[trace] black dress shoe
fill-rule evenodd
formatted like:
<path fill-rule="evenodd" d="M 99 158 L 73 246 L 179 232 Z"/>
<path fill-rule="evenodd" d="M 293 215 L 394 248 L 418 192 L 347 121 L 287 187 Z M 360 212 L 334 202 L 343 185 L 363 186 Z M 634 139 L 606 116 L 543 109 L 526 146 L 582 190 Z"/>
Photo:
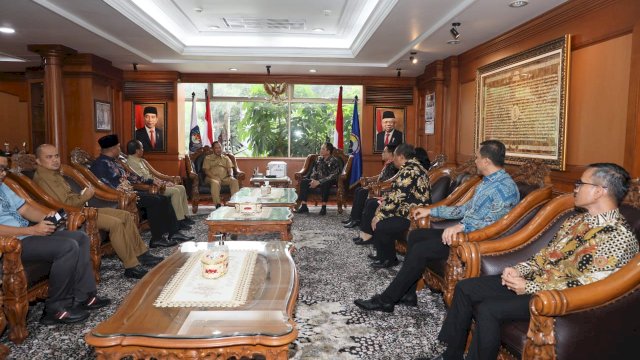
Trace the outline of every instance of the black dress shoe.
<path fill-rule="evenodd" d="M 194 239 L 194 237 L 185 235 L 179 231 L 176 232 L 171 234 L 169 234 L 168 239 L 180 242 L 189 241 Z"/>
<path fill-rule="evenodd" d="M 136 279 L 140 279 L 146 275 L 148 271 L 141 266 L 142 265 L 138 265 L 130 268 L 126 268 L 124 272 L 124 276 L 128 278 Z"/>
<path fill-rule="evenodd" d="M 400 304 L 415 307 L 418 305 L 417 298 L 417 294 L 414 292 L 409 292 L 405 293 L 402 298 L 398 301 L 398 304 Z"/>
<path fill-rule="evenodd" d="M 351 218 L 347 218 L 346 220 L 342 220 L 341 223 L 343 224 L 347 224 L 353 221 Z"/>
<path fill-rule="evenodd" d="M 160 239 L 153 239 L 153 237 L 150 241 L 149 247 L 153 248 L 160 247 L 171 247 L 177 245 L 178 243 L 174 240 L 162 237 L 158 238 Z"/>
<path fill-rule="evenodd" d="M 216 204 L 215 207 L 217 209 L 221 207 L 221 204 Z"/>
<path fill-rule="evenodd" d="M 321 208 L 320 213 L 319 211 L 319 215 L 323 216 L 326 215 L 327 211 L 326 206 L 323 205 Z"/>
<path fill-rule="evenodd" d="M 94 310 L 99 309 L 108 305 L 111 304 L 111 300 L 106 298 L 100 298 L 94 295 L 95 296 L 90 296 L 85 300 L 81 301 L 73 306 L 75 309 L 88 310 Z"/>
<path fill-rule="evenodd" d="M 309 213 L 309 210 L 306 204 L 304 204 L 299 207 L 299 208 L 296 212 L 296 213 L 301 214 Z"/>
<path fill-rule="evenodd" d="M 399 260 L 395 259 L 391 260 L 387 259 L 385 260 L 377 260 L 371 264 L 372 267 L 377 269 L 384 268 L 388 268 L 393 267 L 399 264 Z"/>
<path fill-rule="evenodd" d="M 192 227 L 189 225 L 179 220 L 178 225 L 179 230 L 191 230 Z"/>
<path fill-rule="evenodd" d="M 148 251 L 138 257 L 139 262 L 143 265 L 150 266 L 154 266 L 163 261 L 164 259 L 165 258 L 158 256 L 151 255 Z"/>
<path fill-rule="evenodd" d="M 367 256 L 368 258 L 373 260 L 377 261 L 381 260 L 377 257 L 377 254 L 368 254 Z"/>
<path fill-rule="evenodd" d="M 358 238 L 358 240 L 354 241 L 354 244 L 359 245 L 369 245 L 373 243 L 373 241 L 369 240 L 366 241 L 361 238 Z"/>
<path fill-rule="evenodd" d="M 360 222 L 355 220 L 343 226 L 346 228 L 354 228 L 358 226 L 359 226 Z"/>
<path fill-rule="evenodd" d="M 352 240 L 354 243 L 358 241 L 358 240 L 362 240 L 363 239 L 359 236 L 357 237 L 352 238 Z"/>
<path fill-rule="evenodd" d="M 380 300 L 379 295 L 375 295 L 370 299 L 357 299 L 353 303 L 361 309 L 369 311 L 379 311 L 386 312 L 390 313 L 394 311 L 394 304 L 389 303 L 385 303 Z"/>
<path fill-rule="evenodd" d="M 90 315 L 88 311 L 80 309 L 61 309 L 57 311 L 49 312 L 45 309 L 41 318 L 39 321 L 40 323 L 45 325 L 66 324 L 76 323 L 82 321 L 86 320 Z"/>
<path fill-rule="evenodd" d="M 188 225 L 194 225 L 195 223 L 195 221 L 190 218 L 185 216 L 186 217 L 182 220 L 181 221 Z"/>

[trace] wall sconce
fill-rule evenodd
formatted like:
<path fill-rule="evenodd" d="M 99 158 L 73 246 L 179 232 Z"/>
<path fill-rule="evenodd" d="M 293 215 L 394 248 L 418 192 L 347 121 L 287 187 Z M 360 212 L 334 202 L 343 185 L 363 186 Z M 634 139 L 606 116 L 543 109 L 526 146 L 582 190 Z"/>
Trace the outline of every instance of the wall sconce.
<path fill-rule="evenodd" d="M 461 25 L 459 22 L 454 22 L 453 24 L 452 22 L 452 27 L 450 30 L 450 32 L 454 40 L 458 40 L 460 36 L 460 32 L 457 29 L 457 27 Z"/>
<path fill-rule="evenodd" d="M 398 68 L 396 69 L 397 73 L 397 77 L 400 77 L 401 75 L 401 73 L 402 69 L 400 68 Z"/>

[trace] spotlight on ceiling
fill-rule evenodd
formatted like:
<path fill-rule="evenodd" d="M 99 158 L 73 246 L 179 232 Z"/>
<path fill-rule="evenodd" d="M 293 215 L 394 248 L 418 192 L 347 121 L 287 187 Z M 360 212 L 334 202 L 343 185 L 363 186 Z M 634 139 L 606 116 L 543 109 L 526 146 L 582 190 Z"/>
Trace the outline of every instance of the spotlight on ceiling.
<path fill-rule="evenodd" d="M 454 40 L 458 40 L 460 36 L 460 33 L 457 28 L 458 27 L 461 25 L 459 22 L 454 22 L 453 24 L 452 22 L 452 27 L 450 30 L 450 32 Z"/>
<path fill-rule="evenodd" d="M 409 59 L 412 64 L 417 64 L 418 62 L 418 61 L 417 57 L 414 56 L 418 53 L 414 51 L 413 51 L 409 54 L 411 55 Z"/>
<path fill-rule="evenodd" d="M 397 77 L 400 77 L 401 75 L 401 73 L 402 69 L 400 68 L 398 68 L 396 69 L 397 73 Z"/>
<path fill-rule="evenodd" d="M 14 29 L 10 27 L 0 27 L 0 33 L 11 34 L 15 33 L 15 29 Z"/>
<path fill-rule="evenodd" d="M 509 7 L 516 8 L 523 7 L 529 4 L 527 0 L 514 0 L 509 3 Z"/>

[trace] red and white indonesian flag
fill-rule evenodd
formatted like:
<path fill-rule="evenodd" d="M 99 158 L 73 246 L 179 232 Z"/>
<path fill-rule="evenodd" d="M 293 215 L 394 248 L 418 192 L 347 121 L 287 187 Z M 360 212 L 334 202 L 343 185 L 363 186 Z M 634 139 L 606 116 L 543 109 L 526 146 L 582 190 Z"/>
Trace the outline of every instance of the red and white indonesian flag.
<path fill-rule="evenodd" d="M 340 86 L 336 117 L 334 135 L 334 139 L 333 144 L 335 148 L 344 149 L 344 141 L 343 136 L 344 138 L 343 122 L 342 99 L 342 94 L 343 88 Z"/>

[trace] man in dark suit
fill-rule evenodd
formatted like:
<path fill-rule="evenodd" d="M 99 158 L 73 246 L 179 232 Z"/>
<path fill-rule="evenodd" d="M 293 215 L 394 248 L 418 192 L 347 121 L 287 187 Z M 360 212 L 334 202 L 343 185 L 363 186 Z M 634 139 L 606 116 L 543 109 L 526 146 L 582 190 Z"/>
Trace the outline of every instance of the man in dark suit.
<path fill-rule="evenodd" d="M 143 145 L 144 151 L 164 151 L 164 146 L 162 129 L 156 128 L 157 120 L 157 111 L 156 107 L 148 106 L 145 107 L 143 112 L 145 123 L 145 127 L 136 130 L 135 133 L 136 140 L 139 140 Z"/>
<path fill-rule="evenodd" d="M 383 131 L 379 132 L 376 137 L 376 151 L 382 151 L 386 145 L 392 145 L 397 146 L 403 143 L 403 133 L 400 131 L 395 129 L 396 123 L 395 114 L 391 111 L 384 111 L 383 114 L 382 121 Z"/>

